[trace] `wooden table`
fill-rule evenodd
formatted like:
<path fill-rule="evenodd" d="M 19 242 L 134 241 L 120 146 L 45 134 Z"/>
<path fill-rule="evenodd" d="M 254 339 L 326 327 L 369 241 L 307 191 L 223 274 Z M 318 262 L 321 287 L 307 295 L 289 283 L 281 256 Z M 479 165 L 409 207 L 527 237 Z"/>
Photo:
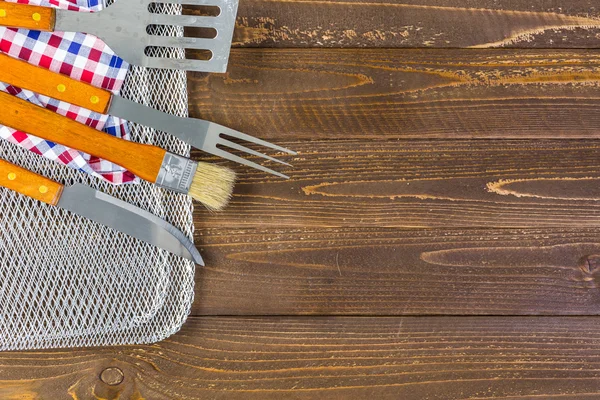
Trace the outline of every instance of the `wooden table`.
<path fill-rule="evenodd" d="M 377 399 L 594 398 L 600 394 L 600 231 L 600 52 L 600 8 L 596 0 L 242 0 L 229 71 L 226 75 L 190 74 L 190 111 L 193 116 L 209 119 L 298 150 L 298 157 L 283 157 L 294 164 L 289 182 L 242 167 L 234 199 L 227 211 L 213 215 L 196 208 L 196 237 L 208 267 L 198 271 L 196 298 L 191 317 L 178 334 L 156 345 L 107 348 L 0 353 L 0 398 L 85 399 Z M 197 158 L 216 160 L 198 153 Z"/>

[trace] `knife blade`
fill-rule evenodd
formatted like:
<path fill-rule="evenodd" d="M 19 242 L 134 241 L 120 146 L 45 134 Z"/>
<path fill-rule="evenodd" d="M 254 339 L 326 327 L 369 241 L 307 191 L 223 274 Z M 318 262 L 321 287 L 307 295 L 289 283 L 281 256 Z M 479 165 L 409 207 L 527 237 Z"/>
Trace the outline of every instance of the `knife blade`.
<path fill-rule="evenodd" d="M 81 184 L 75 184 L 71 186 L 64 186 L 59 183 L 0 159 L 0 186 L 10 189 L 50 205 L 59 207 L 121 232 L 185 258 L 193 261 L 197 264 L 204 266 L 202 257 L 192 242 L 179 229 L 149 212 L 116 198 Z"/>

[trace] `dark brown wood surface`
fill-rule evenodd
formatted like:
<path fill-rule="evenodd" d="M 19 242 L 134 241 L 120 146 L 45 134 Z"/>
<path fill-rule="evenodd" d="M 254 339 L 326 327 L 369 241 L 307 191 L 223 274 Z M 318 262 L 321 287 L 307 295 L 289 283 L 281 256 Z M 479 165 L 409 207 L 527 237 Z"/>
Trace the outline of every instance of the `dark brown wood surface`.
<path fill-rule="evenodd" d="M 238 318 L 193 318 L 189 320 L 178 334 L 156 345 L 61 351 L 2 353 L 2 375 L 22 378 L 2 381 L 0 396 L 4 399 L 187 399 L 366 399 L 510 399 L 514 398 L 573 399 L 597 398 L 599 378 L 600 344 L 597 333 L 597 317 L 533 317 L 398 317 L 384 318 L 352 317 L 284 318 L 280 317 Z M 104 383 L 100 377 L 110 382 L 123 382 L 112 386 Z"/>
<path fill-rule="evenodd" d="M 203 230 L 196 235 L 196 242 L 200 243 L 207 267 L 197 271 L 196 300 L 192 312 L 196 315 L 456 315 L 600 315 L 600 233 L 596 228 L 576 229 L 411 229 L 355 227 L 351 228 L 291 228 L 235 229 L 216 228 Z"/>
<path fill-rule="evenodd" d="M 598 35 L 600 31 L 600 9 L 594 0 L 403 0 L 247 0 L 240 2 L 237 27 L 234 37 L 234 46 L 263 47 L 439 47 L 446 48 L 469 47 L 491 47 L 598 48 Z"/>
<path fill-rule="evenodd" d="M 285 170 L 292 179 L 285 181 L 257 171 L 240 168 L 240 179 L 229 207 L 225 212 L 212 214 L 197 208 L 198 228 L 270 226 L 274 228 L 291 227 L 385 227 L 418 228 L 469 227 L 595 227 L 600 224 L 600 142 L 564 140 L 544 141 L 502 140 L 469 141 L 457 140 L 432 141 L 330 140 L 315 140 L 299 142 L 279 142 L 298 150 L 299 156 L 286 158 L 295 166 Z"/>
<path fill-rule="evenodd" d="M 179 333 L 161 343 L 98 349 L 75 349 L 0 353 L 0 399 L 375 399 L 600 398 L 599 374 L 600 344 L 596 338 L 600 300 L 600 94 L 600 7 L 592 0 L 404 0 L 398 1 L 368 0 L 241 0 L 229 71 L 225 75 L 189 73 L 190 115 L 208 119 L 297 150 L 298 156 L 275 155 L 295 165 L 281 170 L 292 177 L 287 181 L 195 152 L 194 158 L 232 166 L 241 176 L 229 209 L 214 215 L 197 206 L 195 239 L 208 265 L 196 274 L 196 295 L 190 318 Z"/>
<path fill-rule="evenodd" d="M 225 75 L 211 75 L 196 73 L 190 75 L 190 109 L 193 115 L 213 120 L 239 130 L 270 139 L 288 140 L 341 139 L 498 138 L 600 138 L 600 53 L 594 51 L 564 50 L 380 49 L 237 49 L 232 52 L 229 70 Z"/>

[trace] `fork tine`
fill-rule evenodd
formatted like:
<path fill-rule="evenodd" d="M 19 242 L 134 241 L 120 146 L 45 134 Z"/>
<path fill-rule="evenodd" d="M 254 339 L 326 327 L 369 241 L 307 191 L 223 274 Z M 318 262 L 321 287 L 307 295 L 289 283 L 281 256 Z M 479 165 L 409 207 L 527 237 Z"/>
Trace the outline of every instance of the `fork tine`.
<path fill-rule="evenodd" d="M 266 172 L 285 179 L 290 179 L 287 175 L 281 173 L 240 157 L 218 148 L 215 148 L 207 152 L 212 154 L 229 160 L 244 165 Z"/>
<path fill-rule="evenodd" d="M 297 155 L 297 152 L 288 149 L 255 137 L 235 130 L 224 126 L 219 126 L 222 133 L 228 136 L 243 140 L 270 148 L 279 151 L 284 152 L 291 155 Z"/>
<path fill-rule="evenodd" d="M 275 162 L 288 166 L 291 166 L 291 164 L 265 154 L 259 152 L 254 150 L 238 144 L 225 139 L 220 138 L 217 143 L 224 146 L 240 151 L 244 152 Z"/>

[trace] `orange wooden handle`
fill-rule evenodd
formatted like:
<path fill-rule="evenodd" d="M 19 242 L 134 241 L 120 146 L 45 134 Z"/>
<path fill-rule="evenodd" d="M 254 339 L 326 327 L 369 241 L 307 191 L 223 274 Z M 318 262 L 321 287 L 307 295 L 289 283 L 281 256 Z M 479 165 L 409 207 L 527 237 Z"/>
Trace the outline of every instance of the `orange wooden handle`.
<path fill-rule="evenodd" d="M 3 2 L 5 1 L 0 1 L 0 25 L 10 27 L 52 32 L 54 29 L 56 12 L 53 8 Z"/>
<path fill-rule="evenodd" d="M 0 81 L 12 85 L 76 105 L 99 113 L 106 114 L 112 97 L 110 92 L 45 69 L 11 57 L 4 54 L 0 54 Z M 5 3 L 0 2 L 0 7 Z"/>
<path fill-rule="evenodd" d="M 0 160 L 0 186 L 13 190 L 30 197 L 51 205 L 56 205 L 60 199 L 64 186 L 47 178 L 10 163 L 4 160 Z"/>
<path fill-rule="evenodd" d="M 154 183 L 158 176 L 166 151 L 160 147 L 132 142 L 109 135 L 43 108 L 0 91 L 0 124 L 29 133 L 41 138 L 108 160 L 125 168 L 141 178 Z"/>

